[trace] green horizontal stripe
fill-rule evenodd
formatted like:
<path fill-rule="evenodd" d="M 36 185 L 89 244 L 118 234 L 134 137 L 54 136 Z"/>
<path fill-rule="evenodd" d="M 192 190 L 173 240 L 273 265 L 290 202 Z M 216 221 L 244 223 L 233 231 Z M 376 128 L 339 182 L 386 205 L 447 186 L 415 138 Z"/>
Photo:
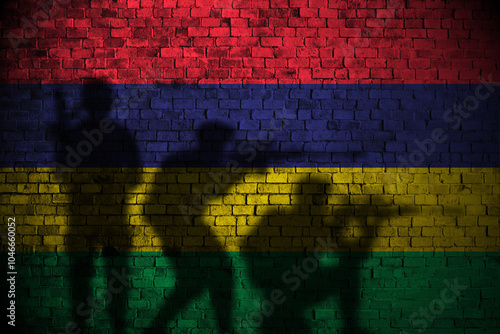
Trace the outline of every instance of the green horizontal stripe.
<path fill-rule="evenodd" d="M 500 270 L 499 253 L 487 252 L 461 252 L 439 253 L 426 252 L 318 253 L 319 260 L 311 253 L 284 252 L 176 253 L 142 252 L 117 254 L 49 253 L 21 253 L 17 255 L 17 326 L 30 333 L 59 333 L 67 323 L 74 321 L 83 329 L 88 325 L 90 333 L 105 333 L 108 329 L 122 326 L 119 333 L 140 333 L 154 327 L 165 326 L 173 329 L 172 333 L 218 333 L 217 328 L 226 321 L 243 333 L 251 333 L 239 327 L 248 327 L 256 333 L 335 333 L 342 328 L 352 334 L 356 328 L 367 329 L 375 333 L 416 333 L 426 323 L 428 333 L 495 333 L 499 324 Z M 113 296 L 103 310 L 95 313 L 95 317 L 86 324 L 86 316 L 74 316 L 78 304 L 105 294 L 113 277 L 112 270 L 121 271 L 133 276 L 130 287 Z M 258 314 L 264 314 L 268 308 L 261 309 L 256 302 L 270 300 L 275 289 L 281 290 L 284 303 L 274 304 L 274 311 L 268 316 L 262 316 L 263 323 L 258 326 Z M 429 310 L 430 305 L 439 305 L 441 301 L 446 308 L 437 314 L 429 314 L 435 318 L 431 321 L 420 314 L 420 309 Z M 455 294 L 447 288 L 447 282 L 460 285 Z M 294 266 L 306 267 L 309 272 L 300 269 L 300 275 L 293 272 Z M 414 312 L 413 327 L 408 321 Z M 113 287 L 120 287 L 115 279 Z M 254 316 L 254 326 L 249 323 Z M 85 303 L 84 311 L 90 308 Z M 239 323 L 240 318 L 248 320 Z"/>

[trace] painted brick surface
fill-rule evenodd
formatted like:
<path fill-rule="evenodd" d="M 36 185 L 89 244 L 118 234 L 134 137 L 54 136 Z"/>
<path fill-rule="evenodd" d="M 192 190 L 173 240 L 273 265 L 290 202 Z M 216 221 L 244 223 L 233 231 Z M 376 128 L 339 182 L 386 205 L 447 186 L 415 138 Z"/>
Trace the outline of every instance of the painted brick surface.
<path fill-rule="evenodd" d="M 221 169 L 199 170 L 170 169 L 84 169 L 63 175 L 61 182 L 52 169 L 2 169 L 0 175 L 2 214 L 22 216 L 19 227 L 22 238 L 19 244 L 36 251 L 98 251 L 111 246 L 120 251 L 250 251 L 311 251 L 318 246 L 318 238 L 332 237 L 338 246 L 330 251 L 496 251 L 500 245 L 498 224 L 500 183 L 498 169 L 491 168 L 395 169 L 365 168 L 321 169 L 243 169 L 237 173 Z"/>
<path fill-rule="evenodd" d="M 498 79 L 499 62 L 498 31 L 498 7 L 495 1 L 426 1 L 420 0 L 356 1 L 338 0 L 256 1 L 203 0 L 193 1 L 77 1 L 61 0 L 50 6 L 31 1 L 13 2 L 3 10 L 2 59 L 2 79 L 10 83 L 80 83 L 89 78 L 106 77 L 114 83 L 150 83 L 157 81 L 168 83 L 329 83 L 466 83 L 479 81 L 479 76 L 494 73 Z"/>
<path fill-rule="evenodd" d="M 393 252 L 350 254 L 331 253 L 323 258 L 318 268 L 310 273 L 293 292 L 294 282 L 283 282 L 281 277 L 295 265 L 300 267 L 310 253 L 213 253 L 196 254 L 187 252 L 176 254 L 147 252 L 110 257 L 95 253 L 86 261 L 95 265 L 95 278 L 84 272 L 79 272 L 78 285 L 82 287 L 87 280 L 91 284 L 86 296 L 97 301 L 93 307 L 86 303 L 82 311 L 94 310 L 88 333 L 106 333 L 119 324 L 124 324 L 123 333 L 134 333 L 162 326 L 174 333 L 218 333 L 219 321 L 216 303 L 228 297 L 231 308 L 222 310 L 223 317 L 234 317 L 235 333 L 333 333 L 354 332 L 359 325 L 376 333 L 416 333 L 420 330 L 431 333 L 495 333 L 498 329 L 499 298 L 498 253 L 475 253 L 451 252 L 446 254 L 426 252 L 403 253 Z M 70 309 L 72 292 L 69 288 L 68 274 L 74 269 L 70 264 L 88 256 L 75 253 L 42 253 L 19 256 L 20 269 L 19 294 L 23 301 L 19 314 L 24 319 L 20 329 L 33 333 L 64 333 L 66 325 L 76 321 L 83 323 L 89 318 L 88 313 L 76 318 Z M 109 282 L 106 273 L 113 269 L 120 271 L 128 262 L 134 267 L 127 269 L 127 273 L 133 276 L 128 289 L 112 297 L 103 309 L 102 300 Z M 261 307 L 261 302 L 269 301 L 273 289 L 282 289 L 285 300 L 269 313 L 270 306 Z M 445 309 L 438 314 L 429 313 L 429 305 L 435 300 L 441 300 L 443 295 Z M 447 282 L 460 287 L 455 293 L 445 289 Z M 407 319 L 414 313 L 418 315 L 411 324 Z M 260 331 L 260 314 L 266 331 Z M 418 312 L 427 310 L 430 320 Z M 161 316 L 172 315 L 167 323 Z M 226 280 L 232 274 L 233 282 Z"/>
<path fill-rule="evenodd" d="M 18 281 L 18 324 L 22 333 L 122 333 L 159 332 L 204 334 L 277 333 L 323 334 L 336 333 L 498 333 L 499 321 L 499 93 L 498 3 L 488 0 L 420 1 L 257 0 L 253 1 L 201 0 L 63 0 L 47 3 L 30 0 L 6 2 L 1 11 L 0 58 L 0 213 L 17 219 Z M 287 300 L 273 306 L 258 303 L 275 297 L 278 288 Z M 68 148 L 83 152 L 83 161 L 67 160 Z"/>
<path fill-rule="evenodd" d="M 159 85 L 106 85 L 3 85 L 0 89 L 3 141 L 0 149 L 1 167 L 53 167 L 55 161 L 70 167 L 225 167 L 232 160 L 243 166 L 280 167 L 499 167 L 499 87 L 484 85 L 364 85 Z M 82 160 L 69 156 L 72 149 Z M 103 131 L 103 120 L 108 120 Z"/>

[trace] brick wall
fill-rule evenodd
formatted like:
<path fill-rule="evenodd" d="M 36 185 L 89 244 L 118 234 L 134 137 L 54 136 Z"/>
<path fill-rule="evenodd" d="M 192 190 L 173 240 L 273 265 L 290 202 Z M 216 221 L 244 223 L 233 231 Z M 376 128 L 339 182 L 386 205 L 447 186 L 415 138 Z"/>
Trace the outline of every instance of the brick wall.
<path fill-rule="evenodd" d="M 415 331 L 425 326 L 450 332 L 490 332 L 497 327 L 498 301 L 498 249 L 499 245 L 498 96 L 495 85 L 489 98 L 479 99 L 488 89 L 487 85 L 436 85 L 246 85 L 128 85 L 5 85 L 1 87 L 3 109 L 0 181 L 0 213 L 17 218 L 19 262 L 19 326 L 31 332 L 63 332 L 68 323 L 90 332 L 113 328 L 132 333 L 153 327 L 171 327 L 173 332 L 218 333 L 228 321 L 236 333 L 262 330 L 269 333 L 355 331 L 360 328 L 383 332 Z M 134 277 L 128 287 L 105 305 L 91 304 L 96 316 L 89 321 L 77 312 L 79 304 L 102 299 L 114 271 L 123 268 Z M 320 252 L 328 259 L 302 281 L 298 292 L 290 291 L 294 277 L 282 278 L 293 265 L 302 265 L 329 236 L 333 246 Z M 442 290 L 457 277 L 464 288 L 432 322 L 419 313 L 440 301 Z M 275 288 L 286 291 L 287 301 L 257 325 L 249 325 L 251 317 L 264 311 L 254 303 L 267 299 Z M 68 146 L 85 157 L 67 170 Z M 432 139 L 437 128 L 447 137 L 439 143 Z M 418 167 L 406 164 L 422 155 Z"/>
<path fill-rule="evenodd" d="M 314 1 L 212 1 L 99 1 L 60 0 L 49 13 L 34 1 L 12 2 L 4 10 L 2 44 L 7 47 L 1 50 L 3 80 L 13 83 L 80 83 L 89 78 L 106 77 L 114 83 L 141 83 L 157 81 L 169 83 L 250 83 L 389 83 L 429 83 L 478 82 L 479 75 L 498 74 L 498 8 L 495 1 L 425 1 L 421 0 L 347 1 L 326 0 Z"/>
<path fill-rule="evenodd" d="M 498 167 L 499 128 L 498 124 L 499 90 L 497 86 L 469 85 L 394 85 L 279 85 L 221 85 L 162 85 L 158 86 L 92 85 L 4 85 L 0 87 L 3 121 L 0 125 L 4 140 L 0 147 L 3 167 L 54 167 L 54 161 L 69 167 L 76 166 L 77 158 L 66 159 L 72 150 L 82 150 L 80 167 L 225 167 L 232 159 L 242 166 L 281 167 Z M 90 143 L 91 148 L 77 147 L 94 135 L 99 145 Z M 103 120 L 108 120 L 101 141 L 95 132 L 101 130 Z"/>
<path fill-rule="evenodd" d="M 497 332 L 499 308 L 499 169 L 498 84 L 499 75 L 498 8 L 495 1 L 357 1 L 295 0 L 285 1 L 169 0 L 113 1 L 61 0 L 49 5 L 29 0 L 6 2 L 1 12 L 0 85 L 0 214 L 17 219 L 18 327 L 28 333 L 105 332 L 135 333 L 165 327 L 175 334 L 278 333 L 412 333 L 417 331 L 476 334 Z M 270 300 L 278 288 L 287 300 L 270 310 L 258 302 Z M 124 289 L 115 293 L 117 272 L 133 276 Z M 81 157 L 67 157 L 70 149 Z"/>
<path fill-rule="evenodd" d="M 295 266 L 300 266 L 309 254 L 273 252 L 269 254 L 257 253 L 195 253 L 186 252 L 167 257 L 165 253 L 150 253 L 140 252 L 125 256 L 103 257 L 96 254 L 88 261 L 94 265 L 95 278 L 80 270 L 75 284 L 81 289 L 89 284 L 91 288 L 83 298 L 100 299 L 95 306 L 93 318 L 87 323 L 89 333 L 96 333 L 115 328 L 114 318 L 119 318 L 124 328 L 120 332 L 131 333 L 165 325 L 165 321 L 158 315 L 160 310 L 174 313 L 166 325 L 174 333 L 219 333 L 219 318 L 211 301 L 231 291 L 234 301 L 231 310 L 224 310 L 224 317 L 234 317 L 236 333 L 259 332 L 260 313 L 269 333 L 338 333 L 342 330 L 352 332 L 356 324 L 373 332 L 390 333 L 417 333 L 419 329 L 432 333 L 444 331 L 451 334 L 468 333 L 494 333 L 498 327 L 499 280 L 498 275 L 499 266 L 494 253 L 475 252 L 463 253 L 450 252 L 444 257 L 442 253 L 420 252 L 377 252 L 367 257 L 352 254 L 338 253 L 322 260 L 322 265 L 308 276 L 293 293 L 290 288 L 294 285 L 282 281 L 281 276 Z M 63 252 L 19 256 L 18 296 L 20 301 L 18 311 L 20 329 L 35 333 L 66 333 L 67 324 L 82 323 L 89 318 L 88 314 L 78 317 L 70 306 L 72 294 L 70 275 L 74 270 L 72 266 L 80 257 Z M 127 272 L 134 277 L 125 302 L 125 292 L 113 296 L 102 310 L 102 301 L 108 282 L 107 273 L 113 269 L 119 270 L 128 263 Z M 269 301 L 273 289 L 280 289 L 286 299 L 281 305 L 274 305 L 273 311 L 268 317 L 270 306 L 261 309 L 260 302 Z M 437 315 L 429 310 L 441 297 L 450 302 L 444 303 L 445 309 Z M 345 303 L 341 296 L 348 298 L 357 295 L 360 301 L 358 305 Z M 232 282 L 220 272 L 225 270 L 234 270 Z M 455 294 L 446 289 L 447 283 L 460 288 Z M 199 291 L 209 286 L 210 294 Z M 85 303 L 84 312 L 93 309 Z M 413 314 L 413 325 L 408 321 Z"/>
<path fill-rule="evenodd" d="M 184 169 L 169 169 L 123 170 L 83 169 L 66 175 L 61 183 L 51 169 L 35 169 L 4 170 L 0 173 L 2 214 L 21 216 L 18 231 L 22 237 L 19 242 L 28 249 L 40 251 L 100 251 L 109 246 L 121 251 L 250 251 L 311 251 L 318 246 L 318 238 L 331 236 L 338 245 L 337 251 L 482 251 L 498 249 L 499 179 L 498 170 L 489 168 L 469 168 L 402 170 L 362 169 L 302 169 L 277 168 L 273 169 L 245 169 L 238 173 L 229 173 L 222 168 L 195 172 Z"/>

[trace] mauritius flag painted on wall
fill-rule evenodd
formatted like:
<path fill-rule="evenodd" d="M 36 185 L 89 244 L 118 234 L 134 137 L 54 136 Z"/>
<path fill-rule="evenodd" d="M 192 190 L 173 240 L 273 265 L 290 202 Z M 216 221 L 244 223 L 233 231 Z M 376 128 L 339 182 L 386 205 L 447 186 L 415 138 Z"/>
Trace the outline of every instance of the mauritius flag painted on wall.
<path fill-rule="evenodd" d="M 1 15 L 0 114 L 0 208 L 2 220 L 3 327 L 23 333 L 181 333 L 201 334 L 262 333 L 496 333 L 500 324 L 499 198 L 499 9 L 494 1 L 388 0 L 95 0 L 13 1 L 4 1 Z"/>

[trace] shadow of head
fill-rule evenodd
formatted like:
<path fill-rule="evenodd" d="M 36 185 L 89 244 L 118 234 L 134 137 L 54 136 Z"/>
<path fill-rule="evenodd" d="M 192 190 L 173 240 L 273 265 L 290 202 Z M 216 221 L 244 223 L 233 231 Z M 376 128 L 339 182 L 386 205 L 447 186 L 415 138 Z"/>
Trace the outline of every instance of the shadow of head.
<path fill-rule="evenodd" d="M 91 121 L 99 121 L 108 116 L 113 102 L 113 91 L 104 79 L 94 78 L 90 79 L 86 79 L 84 84 L 81 87 L 81 99 L 80 103 L 82 116 L 83 119 Z"/>
<path fill-rule="evenodd" d="M 231 144 L 234 137 L 234 130 L 230 124 L 221 120 L 209 120 L 202 123 L 198 129 L 197 139 L 200 144 L 200 151 L 210 153 L 228 151 L 231 149 Z"/>

